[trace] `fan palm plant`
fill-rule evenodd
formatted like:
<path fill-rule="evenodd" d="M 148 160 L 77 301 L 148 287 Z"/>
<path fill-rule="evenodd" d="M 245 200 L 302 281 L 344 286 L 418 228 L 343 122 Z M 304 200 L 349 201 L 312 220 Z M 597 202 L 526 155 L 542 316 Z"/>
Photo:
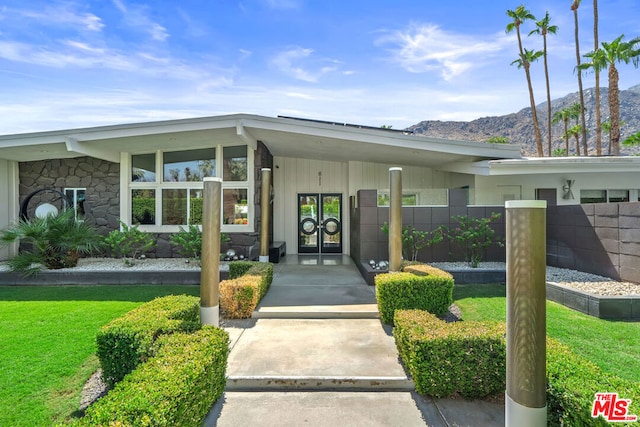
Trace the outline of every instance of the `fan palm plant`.
<path fill-rule="evenodd" d="M 579 90 L 581 129 L 584 152 L 586 157 L 588 154 L 588 149 L 586 132 L 587 132 L 585 113 L 585 106 L 582 79 L 582 73 L 579 42 L 579 28 L 578 11 L 581 1 L 582 0 L 572 0 L 571 10 L 573 11 L 574 19 L 574 34 L 575 42 L 576 60 L 577 64 L 576 69 L 577 73 Z"/>
<path fill-rule="evenodd" d="M 94 228 L 83 222 L 76 221 L 73 209 L 63 210 L 59 215 L 50 215 L 43 218 L 38 217 L 26 220 L 21 220 L 0 233 L 0 242 L 7 244 L 18 242 L 25 243 L 19 254 L 8 261 L 10 270 L 22 272 L 27 275 L 37 274 L 41 268 L 56 269 L 72 267 L 76 265 L 81 254 L 87 254 L 99 249 L 101 245 L 101 238 Z"/>

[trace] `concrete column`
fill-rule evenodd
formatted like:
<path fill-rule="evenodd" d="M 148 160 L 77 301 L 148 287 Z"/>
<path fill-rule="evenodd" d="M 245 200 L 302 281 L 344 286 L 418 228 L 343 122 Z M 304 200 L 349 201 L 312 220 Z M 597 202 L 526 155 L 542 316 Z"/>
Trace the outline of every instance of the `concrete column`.
<path fill-rule="evenodd" d="M 546 201 L 508 201 L 505 206 L 506 211 L 507 301 L 507 349 L 505 419 L 507 427 L 546 427 L 546 248 Z"/>
<path fill-rule="evenodd" d="M 222 179 L 215 177 L 204 177 L 203 205 L 202 238 L 201 273 L 201 287 L 200 291 L 201 301 L 201 323 L 215 326 L 219 326 L 219 289 L 220 267 L 220 238 L 221 216 L 221 187 Z"/>
<path fill-rule="evenodd" d="M 259 262 L 269 262 L 269 239 L 270 217 L 270 204 L 271 172 L 271 168 L 262 168 L 261 171 L 261 222 L 260 245 L 260 251 Z"/>
<path fill-rule="evenodd" d="M 390 199 L 389 222 L 389 271 L 399 271 L 401 266 L 402 256 L 402 168 L 398 167 L 393 167 L 389 169 L 390 183 Z"/>

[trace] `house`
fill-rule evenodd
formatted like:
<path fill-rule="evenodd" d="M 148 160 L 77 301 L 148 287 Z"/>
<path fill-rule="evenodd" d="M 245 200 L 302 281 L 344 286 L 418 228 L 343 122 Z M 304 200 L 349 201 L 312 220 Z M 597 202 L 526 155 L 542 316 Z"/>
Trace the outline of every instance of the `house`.
<path fill-rule="evenodd" d="M 118 220 L 157 235 L 159 244 L 153 256 L 166 257 L 174 256 L 167 237 L 186 225 L 200 223 L 203 176 L 223 177 L 222 231 L 232 238 L 231 246 L 253 257 L 259 248 L 261 168 L 273 169 L 273 188 L 271 241 L 286 242 L 287 253 L 343 253 L 360 260 L 387 257 L 385 242 L 380 227 L 388 213 L 388 168 L 396 165 L 403 167 L 404 222 L 429 227 L 450 222 L 451 215 L 482 215 L 503 209 L 505 199 L 545 199 L 555 216 L 547 221 L 552 226 L 567 215 L 557 209 L 570 209 L 571 215 L 584 217 L 579 226 L 593 229 L 591 240 L 578 240 L 576 230 L 549 235 L 550 260 L 562 266 L 591 267 L 596 256 L 582 257 L 580 250 L 594 251 L 595 238 L 610 262 L 605 271 L 622 274 L 621 229 L 613 230 L 613 210 L 615 205 L 616 226 L 633 223 L 640 187 L 640 157 L 569 158 L 522 158 L 518 147 L 415 136 L 402 131 L 304 119 L 237 114 L 231 115 L 0 136 L 0 229 L 16 220 L 25 198 L 38 189 L 54 189 L 66 195 L 80 217 L 95 224 L 104 233 L 118 227 Z M 30 216 L 41 203 L 62 204 L 57 192 L 42 192 L 34 196 L 24 208 Z M 433 249 L 425 258 L 447 258 L 450 248 Z M 6 258 L 14 248 L 2 248 L 0 258 Z M 605 221 L 596 218 L 609 218 L 606 232 L 598 230 Z M 640 247 L 640 237 L 628 247 Z M 621 211 L 630 220 L 618 220 Z"/>

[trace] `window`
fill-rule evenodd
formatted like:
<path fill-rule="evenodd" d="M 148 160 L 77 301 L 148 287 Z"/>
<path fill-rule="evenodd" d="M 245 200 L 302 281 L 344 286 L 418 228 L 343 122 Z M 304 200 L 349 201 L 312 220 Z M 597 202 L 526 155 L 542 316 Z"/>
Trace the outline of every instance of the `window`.
<path fill-rule="evenodd" d="M 608 203 L 628 202 L 630 199 L 629 194 L 629 190 L 580 190 L 580 203 Z"/>
<path fill-rule="evenodd" d="M 131 197 L 129 206 L 131 223 L 143 226 L 147 231 L 166 232 L 178 231 L 178 227 L 193 224 L 198 225 L 202 223 L 203 195 L 203 178 L 223 175 L 222 227 L 224 232 L 243 231 L 253 231 L 252 220 L 253 206 L 248 204 L 253 186 L 252 177 L 252 160 L 247 146 L 216 146 L 218 147 L 179 151 L 159 151 L 155 153 L 131 155 L 129 188 Z"/>
<path fill-rule="evenodd" d="M 163 155 L 163 182 L 189 182 L 202 181 L 204 177 L 210 177 L 215 176 L 216 170 L 215 164 L 216 154 L 216 149 L 202 149 L 198 150 L 190 150 L 175 152 L 165 152 Z"/>
<path fill-rule="evenodd" d="M 402 206 L 418 206 L 418 194 L 403 193 L 402 198 Z M 390 206 L 390 197 L 389 193 L 378 192 L 378 206 Z"/>
<path fill-rule="evenodd" d="M 68 197 L 72 204 L 72 207 L 74 211 L 74 215 L 76 220 L 82 220 L 85 213 L 84 206 L 86 190 L 85 188 L 64 188 L 64 194 Z"/>

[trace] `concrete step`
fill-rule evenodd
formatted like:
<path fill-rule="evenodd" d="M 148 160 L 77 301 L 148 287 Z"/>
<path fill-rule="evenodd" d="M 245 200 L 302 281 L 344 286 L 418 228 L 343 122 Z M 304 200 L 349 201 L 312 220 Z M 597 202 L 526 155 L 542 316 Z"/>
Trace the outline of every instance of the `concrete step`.
<path fill-rule="evenodd" d="M 415 383 L 405 376 L 393 377 L 384 377 L 378 376 L 374 377 L 358 376 L 353 377 L 337 376 L 255 376 L 251 377 L 245 376 L 228 376 L 225 391 L 242 391 L 246 392 L 271 391 L 275 392 L 296 391 L 364 391 L 368 392 L 375 391 L 381 392 L 400 391 L 411 391 L 415 389 Z"/>
<path fill-rule="evenodd" d="M 318 305 L 296 306 L 262 306 L 252 313 L 252 318 L 257 319 L 379 319 L 379 314 L 378 309 L 376 304 L 354 304 L 352 305 Z"/>

